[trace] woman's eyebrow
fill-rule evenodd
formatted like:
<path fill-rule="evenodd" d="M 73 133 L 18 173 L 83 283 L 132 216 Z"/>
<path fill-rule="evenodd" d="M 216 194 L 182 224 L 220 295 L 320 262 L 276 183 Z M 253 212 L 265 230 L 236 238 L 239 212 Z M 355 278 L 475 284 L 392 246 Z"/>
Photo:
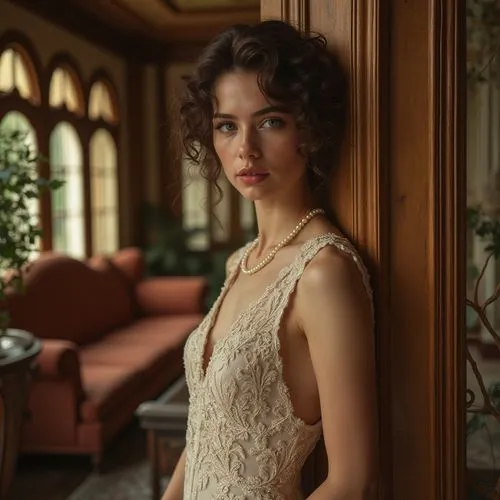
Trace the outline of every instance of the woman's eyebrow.
<path fill-rule="evenodd" d="M 279 106 L 268 106 L 257 111 L 251 114 L 254 116 L 259 116 L 274 112 L 285 113 L 289 114 L 291 112 L 284 106 Z M 220 118 L 225 119 L 236 119 L 236 116 L 231 114 L 221 113 L 216 112 L 213 116 L 214 119 Z"/>

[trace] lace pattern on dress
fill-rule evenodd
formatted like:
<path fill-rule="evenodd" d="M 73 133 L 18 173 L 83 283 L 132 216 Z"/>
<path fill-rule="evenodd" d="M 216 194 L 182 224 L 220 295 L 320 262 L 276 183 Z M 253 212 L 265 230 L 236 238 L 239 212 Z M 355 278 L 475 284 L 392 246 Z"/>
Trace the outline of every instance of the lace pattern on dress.
<path fill-rule="evenodd" d="M 186 438 L 187 453 L 184 492 L 184 497 L 191 500 L 216 499 L 247 500 L 288 500 L 301 498 L 299 483 L 301 467 L 321 436 L 321 421 L 310 426 L 295 415 L 288 389 L 284 381 L 278 333 L 282 316 L 290 297 L 308 262 L 326 245 L 333 245 L 352 256 L 361 271 L 366 288 L 371 297 L 368 274 L 352 245 L 345 238 L 332 234 L 326 234 L 305 242 L 295 261 L 281 270 L 276 280 L 236 318 L 226 335 L 216 342 L 204 373 L 203 370 L 205 344 L 222 301 L 239 272 L 235 267 L 226 281 L 216 302 L 199 326 L 190 336 L 186 344 L 184 358 L 190 405 Z"/>

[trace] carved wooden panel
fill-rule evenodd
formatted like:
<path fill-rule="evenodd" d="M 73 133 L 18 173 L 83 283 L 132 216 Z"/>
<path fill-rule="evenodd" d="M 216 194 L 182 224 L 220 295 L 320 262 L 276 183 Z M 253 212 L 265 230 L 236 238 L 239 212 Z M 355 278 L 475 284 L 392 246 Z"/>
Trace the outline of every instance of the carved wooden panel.
<path fill-rule="evenodd" d="M 463 357 L 465 280 L 464 275 L 465 253 L 465 168 L 464 145 L 465 73 L 459 58 L 462 53 L 464 17 L 462 2 L 442 0 L 267 0 L 261 3 L 262 18 L 283 18 L 306 30 L 322 32 L 340 56 L 350 75 L 350 124 L 343 159 L 332 185 L 332 203 L 341 227 L 352 237 L 363 252 L 372 273 L 377 309 L 377 352 L 379 387 L 381 488 L 380 497 L 405 500 L 458 500 L 464 497 L 464 421 L 465 367 Z M 314 462 L 317 483 L 325 472 L 325 457 L 317 452 Z"/>

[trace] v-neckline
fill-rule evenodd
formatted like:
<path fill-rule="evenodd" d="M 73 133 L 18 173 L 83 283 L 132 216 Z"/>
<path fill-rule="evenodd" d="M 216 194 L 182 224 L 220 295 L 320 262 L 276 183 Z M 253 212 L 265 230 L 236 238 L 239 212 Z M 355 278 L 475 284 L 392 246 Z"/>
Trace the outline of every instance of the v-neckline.
<path fill-rule="evenodd" d="M 265 287 L 263 293 L 253 300 L 237 314 L 231 323 L 225 335 L 214 342 L 211 354 L 205 368 L 205 354 L 209 337 L 220 310 L 223 301 L 234 284 L 241 271 L 240 266 L 245 250 L 251 243 L 251 242 L 244 246 L 240 257 L 235 268 L 228 277 L 218 298 L 214 304 L 209 314 L 208 322 L 202 332 L 201 350 L 199 364 L 199 377 L 202 384 L 206 382 L 208 376 L 218 347 L 225 342 L 232 336 L 234 329 L 244 315 L 251 309 L 257 306 L 259 302 L 265 298 L 276 286 L 276 285 L 284 276 L 288 272 L 296 266 L 303 255 L 306 247 L 316 240 L 323 237 L 330 236 L 341 239 L 347 238 L 332 232 L 318 235 L 307 240 L 302 244 L 297 254 L 290 263 L 282 267 L 275 278 Z"/>

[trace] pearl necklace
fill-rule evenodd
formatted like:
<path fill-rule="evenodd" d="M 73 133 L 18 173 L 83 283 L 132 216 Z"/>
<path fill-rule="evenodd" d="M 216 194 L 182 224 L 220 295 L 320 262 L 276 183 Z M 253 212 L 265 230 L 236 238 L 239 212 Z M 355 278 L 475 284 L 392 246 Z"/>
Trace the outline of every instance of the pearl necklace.
<path fill-rule="evenodd" d="M 323 209 L 317 208 L 311 210 L 304 216 L 290 233 L 274 247 L 268 255 L 260 262 L 253 267 L 249 269 L 246 266 L 250 252 L 255 248 L 260 238 L 256 238 L 245 252 L 240 263 L 240 268 L 243 273 L 249 275 L 253 274 L 260 270 L 272 261 L 278 251 L 294 239 L 297 235 L 311 219 L 317 215 L 326 213 Z"/>

